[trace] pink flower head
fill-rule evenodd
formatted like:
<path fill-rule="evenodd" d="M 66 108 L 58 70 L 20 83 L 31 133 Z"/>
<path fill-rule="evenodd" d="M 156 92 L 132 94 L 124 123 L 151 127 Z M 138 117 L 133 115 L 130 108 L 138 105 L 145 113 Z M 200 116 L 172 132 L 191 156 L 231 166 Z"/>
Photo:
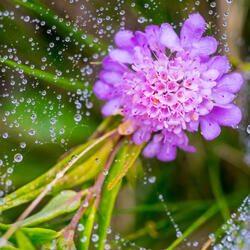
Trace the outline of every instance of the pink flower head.
<path fill-rule="evenodd" d="M 184 23 L 179 38 L 171 25 L 164 23 L 160 27 L 153 25 L 146 27 L 145 32 L 136 31 L 134 35 L 130 30 L 118 31 L 115 36 L 115 42 L 118 48 L 112 49 L 102 63 L 104 69 L 100 74 L 100 80 L 95 83 L 94 92 L 99 99 L 107 101 L 102 110 L 103 115 L 110 116 L 118 111 L 122 112 L 125 120 L 129 120 L 134 126 L 133 142 L 139 145 L 145 141 L 150 141 L 144 149 L 144 157 L 152 157 L 156 156 L 159 160 L 168 161 L 175 159 L 178 147 L 186 151 L 195 151 L 194 147 L 188 145 L 188 138 L 184 131 L 194 132 L 200 130 L 205 139 L 211 140 L 217 137 L 221 131 L 220 126 L 236 126 L 241 120 L 241 110 L 232 103 L 243 82 L 243 78 L 240 73 L 229 73 L 230 67 L 228 60 L 222 56 L 210 56 L 216 52 L 217 46 L 217 40 L 211 36 L 201 37 L 205 30 L 205 21 L 198 13 L 190 15 Z"/>

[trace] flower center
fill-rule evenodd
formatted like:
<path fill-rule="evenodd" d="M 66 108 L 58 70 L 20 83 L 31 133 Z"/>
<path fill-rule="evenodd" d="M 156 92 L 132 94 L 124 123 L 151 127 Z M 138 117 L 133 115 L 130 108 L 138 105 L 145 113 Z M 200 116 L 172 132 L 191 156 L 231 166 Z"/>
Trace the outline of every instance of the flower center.
<path fill-rule="evenodd" d="M 125 117 L 132 118 L 151 125 L 153 130 L 156 131 L 164 128 L 172 132 L 174 130 L 179 126 L 186 129 L 186 122 L 198 120 L 198 115 L 195 111 L 197 106 L 203 99 L 198 97 L 197 93 L 200 74 L 197 70 L 199 62 L 192 60 L 179 57 L 169 59 L 166 55 L 161 55 L 161 58 L 156 60 L 145 58 L 139 63 L 134 63 L 132 66 L 133 71 L 130 72 L 123 75 L 122 94 L 123 92 L 123 109 L 122 111 Z"/>

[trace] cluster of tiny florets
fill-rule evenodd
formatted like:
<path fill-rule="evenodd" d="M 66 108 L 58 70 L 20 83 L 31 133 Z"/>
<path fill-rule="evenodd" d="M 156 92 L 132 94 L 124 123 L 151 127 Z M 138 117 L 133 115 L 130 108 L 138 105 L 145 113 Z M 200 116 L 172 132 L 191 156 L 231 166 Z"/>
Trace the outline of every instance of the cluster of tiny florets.
<path fill-rule="evenodd" d="M 232 103 L 243 82 L 242 76 L 238 73 L 227 74 L 230 69 L 229 61 L 223 56 L 211 56 L 217 50 L 217 41 L 211 36 L 202 37 L 205 30 L 205 20 L 198 14 L 193 14 L 184 22 L 179 38 L 170 24 L 164 23 L 160 27 L 153 25 L 146 27 L 145 32 L 138 31 L 134 33 L 128 30 L 120 31 L 115 35 L 115 42 L 118 48 L 110 51 L 108 56 L 103 61 L 103 70 L 100 74 L 100 80 L 95 83 L 94 90 L 97 97 L 108 102 L 102 107 L 102 113 L 106 116 L 121 112 L 125 121 L 130 121 L 134 129 L 133 140 L 137 145 L 150 140 L 144 150 L 144 156 L 149 157 L 156 157 L 163 161 L 173 160 L 176 156 L 177 147 L 187 151 L 195 151 L 194 147 L 188 145 L 188 138 L 184 131 L 194 132 L 200 130 L 205 139 L 212 140 L 220 134 L 220 126 L 235 126 L 241 121 L 241 110 Z"/>

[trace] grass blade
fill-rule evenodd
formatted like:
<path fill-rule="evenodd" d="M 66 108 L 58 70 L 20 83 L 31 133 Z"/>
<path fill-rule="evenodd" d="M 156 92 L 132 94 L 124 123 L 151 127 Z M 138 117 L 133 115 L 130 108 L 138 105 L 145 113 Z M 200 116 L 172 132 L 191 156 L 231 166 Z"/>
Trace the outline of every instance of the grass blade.
<path fill-rule="evenodd" d="M 60 215 L 71 212 L 75 210 L 80 206 L 80 202 L 81 198 L 79 195 L 79 197 L 75 196 L 78 194 L 75 191 L 71 190 L 65 190 L 61 192 L 58 195 L 51 199 L 45 207 L 40 211 L 24 220 L 21 224 L 21 226 L 33 226 L 41 223 L 45 221 L 50 220 Z M 71 201 L 72 197 L 76 197 L 77 198 Z"/>
<path fill-rule="evenodd" d="M 127 172 L 133 164 L 139 155 L 141 151 L 145 144 L 144 142 L 142 145 L 137 145 L 130 142 L 128 142 L 128 147 L 126 147 L 127 153 L 123 155 L 124 159 L 123 159 L 125 162 L 122 168 L 116 168 L 116 172 L 113 178 L 109 183 L 107 188 L 110 190 L 114 188 L 116 184 L 120 182 L 122 178 L 126 175 Z"/>
<path fill-rule="evenodd" d="M 42 71 L 37 69 L 32 69 L 28 66 L 14 62 L 14 61 L 6 59 L 0 57 L 0 62 L 3 63 L 8 66 L 24 73 L 31 76 L 36 77 L 41 80 L 43 80 L 57 87 L 65 89 L 71 91 L 75 91 L 78 89 L 84 90 L 86 88 L 82 82 L 77 81 L 73 81 L 70 79 L 64 77 L 60 77 L 47 72 Z"/>
<path fill-rule="evenodd" d="M 181 237 L 177 238 L 167 249 L 167 250 L 171 250 L 175 248 L 178 245 L 189 235 L 200 226 L 217 213 L 219 209 L 217 205 L 218 204 L 216 204 L 212 206 L 200 217 L 183 233 Z"/>
<path fill-rule="evenodd" d="M 20 249 L 21 250 L 35 250 L 35 248 L 32 244 L 27 236 L 20 230 L 18 230 L 15 235 L 16 235 L 16 239 L 19 247 Z"/>
<path fill-rule="evenodd" d="M 90 241 L 91 237 L 91 234 L 95 218 L 96 212 L 96 210 L 94 202 L 93 203 L 88 210 L 82 217 L 80 220 L 80 225 L 81 223 L 84 227 L 84 228 L 81 232 L 79 237 L 79 249 L 82 250 L 88 250 L 89 248 Z"/>
<path fill-rule="evenodd" d="M 97 249 L 102 250 L 100 249 L 104 249 L 105 240 L 107 235 L 107 231 L 110 223 L 112 213 L 117 195 L 121 185 L 122 176 L 116 184 L 112 189 L 108 189 L 110 184 L 121 170 L 122 169 L 124 169 L 124 165 L 126 164 L 127 157 L 127 153 L 129 152 L 133 153 L 133 151 L 128 151 L 131 149 L 131 145 L 127 142 L 125 142 L 120 149 L 115 158 L 111 167 L 110 173 L 109 173 L 107 178 L 104 183 L 102 194 L 98 210 L 98 218 L 97 216 L 98 224 L 98 229 L 97 233 L 99 237 L 98 245 Z M 136 146 L 134 149 L 137 150 Z"/>
<path fill-rule="evenodd" d="M 88 50 L 92 52 L 96 52 L 100 50 L 106 50 L 107 46 L 103 44 L 98 44 L 94 41 L 94 37 L 86 33 L 85 33 L 78 28 L 71 25 L 69 25 L 63 20 L 64 21 L 59 21 L 60 17 L 47 7 L 36 0 L 29 0 L 25 1 L 21 0 L 8 0 L 12 3 L 16 3 L 39 16 L 40 17 L 41 15 L 46 22 L 46 23 L 52 26 L 52 25 L 56 25 L 58 31 L 61 31 L 62 34 L 65 34 L 65 32 L 72 33 L 73 36 L 78 42 L 83 43 L 88 45 Z"/>

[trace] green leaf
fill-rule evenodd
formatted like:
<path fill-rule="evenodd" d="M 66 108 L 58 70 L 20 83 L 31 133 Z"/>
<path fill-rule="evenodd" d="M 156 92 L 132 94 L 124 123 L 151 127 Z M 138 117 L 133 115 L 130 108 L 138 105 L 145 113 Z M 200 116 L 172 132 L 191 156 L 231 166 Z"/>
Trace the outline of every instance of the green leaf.
<path fill-rule="evenodd" d="M 80 203 L 81 197 L 77 197 L 77 192 L 70 190 L 64 190 L 66 191 L 61 191 L 56 197 L 52 198 L 48 204 L 39 212 L 29 217 L 22 222 L 21 226 L 33 226 L 49 220 L 54 218 L 62 214 L 68 213 L 73 211 L 77 209 L 80 205 Z M 73 197 L 76 197 L 76 199 L 72 200 Z"/>
<path fill-rule="evenodd" d="M 142 145 L 137 145 L 133 143 L 129 142 L 128 141 L 128 146 L 123 149 L 127 151 L 125 152 L 127 153 L 123 154 L 122 159 L 124 162 L 123 166 L 121 168 L 117 168 L 113 178 L 109 183 L 108 185 L 108 189 L 110 190 L 114 188 L 116 184 L 120 182 L 122 178 L 126 175 L 127 171 L 131 168 L 133 164 L 138 157 L 141 151 L 145 144 L 144 142 Z"/>
<path fill-rule="evenodd" d="M 134 188 L 136 184 L 137 180 L 143 177 L 143 166 L 141 161 L 138 157 L 131 167 L 128 171 L 126 175 L 126 179 L 127 177 L 128 182 L 131 186 L 132 187 Z"/>
<path fill-rule="evenodd" d="M 32 244 L 29 239 L 21 230 L 17 230 L 15 234 L 17 242 L 18 245 L 21 250 L 35 250 L 34 246 Z"/>
<path fill-rule="evenodd" d="M 20 230 L 29 238 L 33 245 L 37 246 L 38 245 L 44 244 L 49 242 L 56 238 L 58 235 L 59 234 L 55 231 L 50 229 L 36 228 L 26 228 L 24 227 L 19 229 Z M 11 226 L 12 225 L 7 225 L 0 223 L 0 236 L 4 234 Z M 13 236 L 9 239 L 12 240 L 15 244 L 16 242 L 16 237 Z"/>
<path fill-rule="evenodd" d="M 110 138 L 106 138 L 100 141 L 77 161 L 70 169 L 60 181 L 58 181 L 52 190 L 53 192 L 58 191 L 81 184 L 83 182 L 89 180 L 95 176 L 99 172 L 103 165 L 106 160 L 108 154 L 116 142 L 118 138 L 117 136 Z M 47 172 L 36 179 L 25 185 L 14 192 L 1 199 L 0 212 L 8 209 L 30 201 L 37 197 L 56 176 L 56 175 L 66 167 L 73 158 L 80 154 L 94 143 L 95 143 L 97 139 L 94 139 L 82 145 L 81 145 L 68 155 L 66 156 Z"/>
<path fill-rule="evenodd" d="M 22 231 L 30 238 L 31 242 L 35 245 L 39 245 L 44 244 L 51 241 L 57 237 L 58 235 L 58 233 L 56 231 L 48 229 L 38 228 L 22 228 Z"/>
<path fill-rule="evenodd" d="M 6 65 L 15 69 L 19 71 L 23 71 L 24 73 L 42 80 L 49 82 L 49 83 L 58 87 L 61 88 L 71 91 L 75 91 L 78 89 L 86 90 L 86 87 L 83 82 L 77 81 L 72 81 L 72 80 L 65 77 L 60 77 L 44 71 L 36 69 L 32 69 L 28 66 L 21 64 L 15 62 L 10 60 L 6 59 L 0 57 L 0 62 L 6 64 Z"/>
<path fill-rule="evenodd" d="M 80 220 L 80 224 L 83 225 L 84 228 L 81 232 L 80 230 L 79 241 L 79 249 L 82 250 L 88 250 L 89 248 L 90 241 L 91 237 L 91 234 L 95 218 L 96 210 L 94 202 L 93 203 L 87 210 L 86 213 L 84 213 Z"/>
<path fill-rule="evenodd" d="M 95 152 L 94 151 L 92 155 L 88 156 L 88 159 L 78 166 L 70 171 L 68 175 L 64 178 L 62 180 L 59 185 L 59 182 L 55 187 L 56 190 L 57 186 L 62 187 L 60 186 L 72 187 L 80 184 L 89 180 L 97 175 L 103 167 L 114 145 L 114 140 L 108 140 L 103 145 L 98 151 Z"/>
<path fill-rule="evenodd" d="M 10 250 L 19 249 L 21 248 L 16 248 L 9 245 L 6 245 L 0 248 L 2 250 Z"/>
<path fill-rule="evenodd" d="M 117 174 L 118 173 L 120 173 L 126 163 L 127 159 L 127 154 L 131 148 L 131 146 L 128 142 L 124 142 L 120 149 L 119 150 L 111 166 L 111 169 L 104 183 L 100 202 L 98 210 L 98 218 L 97 216 L 98 224 L 98 228 L 97 233 L 99 237 L 97 250 L 98 249 L 104 249 L 105 240 L 107 235 L 107 231 L 109 226 L 116 198 L 121 185 L 122 176 L 116 184 L 112 189 L 109 189 L 109 186 L 112 182 Z"/>
<path fill-rule="evenodd" d="M 67 240 L 64 239 L 62 235 L 61 237 L 58 238 L 57 243 L 57 249 L 60 250 L 76 250 L 76 248 L 74 242 L 72 242 L 70 243 L 74 245 L 69 246 Z"/>

